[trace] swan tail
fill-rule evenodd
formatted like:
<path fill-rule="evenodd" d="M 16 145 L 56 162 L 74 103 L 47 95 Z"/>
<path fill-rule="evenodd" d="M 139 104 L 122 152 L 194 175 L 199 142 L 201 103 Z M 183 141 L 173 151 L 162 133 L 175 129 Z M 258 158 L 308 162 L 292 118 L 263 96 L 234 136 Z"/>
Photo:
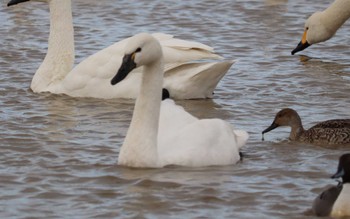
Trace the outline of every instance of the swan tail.
<path fill-rule="evenodd" d="M 236 137 L 236 142 L 239 149 L 245 145 L 249 137 L 249 135 L 246 131 L 242 130 L 235 130 L 233 131 Z"/>
<path fill-rule="evenodd" d="M 177 99 L 189 99 L 208 98 L 212 98 L 214 90 L 219 82 L 229 69 L 233 65 L 234 61 L 223 61 L 219 62 L 209 62 L 173 64 L 169 64 L 165 66 L 164 83 L 164 87 L 168 89 L 171 97 Z"/>

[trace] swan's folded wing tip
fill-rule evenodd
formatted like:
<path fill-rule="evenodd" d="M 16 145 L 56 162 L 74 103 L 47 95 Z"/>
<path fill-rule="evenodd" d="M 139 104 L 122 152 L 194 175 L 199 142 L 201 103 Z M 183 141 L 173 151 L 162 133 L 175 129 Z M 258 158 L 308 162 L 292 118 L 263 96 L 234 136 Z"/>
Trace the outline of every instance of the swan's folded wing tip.
<path fill-rule="evenodd" d="M 234 134 L 236 135 L 236 140 L 239 148 L 240 148 L 245 145 L 249 137 L 249 135 L 247 131 L 241 130 L 234 130 Z"/>

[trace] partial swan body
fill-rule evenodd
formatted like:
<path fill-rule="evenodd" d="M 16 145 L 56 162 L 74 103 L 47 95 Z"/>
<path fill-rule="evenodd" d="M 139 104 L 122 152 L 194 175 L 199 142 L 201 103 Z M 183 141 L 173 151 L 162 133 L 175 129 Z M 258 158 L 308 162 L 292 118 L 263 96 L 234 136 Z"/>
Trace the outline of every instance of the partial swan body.
<path fill-rule="evenodd" d="M 318 43 L 323 42 L 333 37 L 337 30 L 349 19 L 350 15 L 350 0 L 335 0 L 327 9 L 321 12 L 316 12 L 309 17 L 305 23 L 304 32 L 302 39 L 298 45 L 291 53 L 293 55 L 298 52 L 303 50 L 310 46 L 310 45 Z"/>
<path fill-rule="evenodd" d="M 177 165 L 194 167 L 216 165 L 227 165 L 237 163 L 240 159 L 239 150 L 246 142 L 248 138 L 248 133 L 241 130 L 234 130 L 230 124 L 220 119 L 206 119 L 200 120 L 188 113 L 181 107 L 176 105 L 173 100 L 169 99 L 161 101 L 164 67 L 164 63 L 161 45 L 156 38 L 149 34 L 143 33 L 136 35 L 130 39 L 125 50 L 123 62 L 118 72 L 112 80 L 111 84 L 115 85 L 122 82 L 128 75 L 132 69 L 143 66 L 142 80 L 141 85 L 140 92 L 136 100 L 134 111 L 131 123 L 124 141 L 119 153 L 118 164 L 132 167 L 143 168 L 158 168 L 170 165 Z"/>
<path fill-rule="evenodd" d="M 314 200 L 312 208 L 314 213 L 318 216 L 324 217 L 329 216 L 336 218 L 350 216 L 350 207 L 349 209 L 350 203 L 350 154 L 344 154 L 339 158 L 339 162 L 337 172 L 331 177 L 335 179 L 342 178 L 342 182 L 341 182 L 336 186 L 330 186 L 325 190 Z"/>
<path fill-rule="evenodd" d="M 111 86 L 109 82 L 121 64 L 124 50 L 129 38 L 120 41 L 90 56 L 73 68 L 75 52 L 74 49 L 74 35 L 71 6 L 71 0 L 31 0 L 41 2 L 43 1 L 48 2 L 50 10 L 50 33 L 48 45 L 48 50 L 45 58 L 32 79 L 31 88 L 34 92 L 49 92 L 57 94 L 66 94 L 70 96 L 77 97 L 114 98 L 136 98 L 140 88 L 142 68 L 135 69 L 124 81 L 115 86 Z M 161 44 L 164 55 L 165 70 L 163 87 L 168 90 L 172 98 L 181 99 L 206 98 L 212 98 L 213 92 L 220 80 L 227 72 L 235 61 L 207 61 L 212 60 L 222 59 L 222 57 L 214 53 L 213 48 L 200 43 L 177 39 L 170 35 L 159 33 L 152 34 Z M 28 1 L 30 0 L 12 0 L 8 4 L 8 6 Z"/>
<path fill-rule="evenodd" d="M 279 111 L 276 115 L 274 120 L 271 125 L 262 132 L 262 134 L 266 133 L 280 126 L 290 126 L 291 130 L 289 138 L 290 140 L 308 143 L 321 146 L 350 146 L 350 119 L 337 119 L 324 121 L 319 123 L 307 130 L 305 130 L 302 124 L 301 118 L 295 110 L 288 108 L 286 108 Z"/>

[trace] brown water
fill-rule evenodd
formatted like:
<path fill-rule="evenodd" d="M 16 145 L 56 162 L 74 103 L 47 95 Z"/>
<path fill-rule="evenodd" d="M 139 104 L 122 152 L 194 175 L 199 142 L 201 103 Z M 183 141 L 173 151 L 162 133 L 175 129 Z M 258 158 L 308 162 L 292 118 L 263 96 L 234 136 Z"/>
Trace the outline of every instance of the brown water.
<path fill-rule="evenodd" d="M 265 135 L 265 141 L 261 141 L 261 131 L 271 123 L 275 113 L 283 107 L 292 107 L 299 112 L 306 128 L 321 120 L 350 117 L 350 58 L 349 23 L 345 24 L 331 41 L 310 47 L 299 55 L 291 56 L 290 52 L 300 40 L 305 19 L 313 12 L 327 7 L 332 0 L 295 1 L 279 0 L 269 1 L 233 0 L 153 1 L 75 0 L 73 4 L 77 59 L 76 64 L 87 56 L 123 38 L 139 32 L 164 32 L 185 39 L 198 41 L 212 46 L 225 58 L 238 60 L 216 89 L 213 100 L 177 101 L 189 111 L 200 118 L 220 117 L 249 132 L 251 136 L 243 151 L 246 156 L 242 162 L 234 166 L 197 168 L 171 167 L 161 169 L 139 170 L 121 167 L 116 164 L 119 150 L 131 119 L 133 100 L 103 100 L 87 98 L 71 98 L 65 95 L 35 94 L 28 90 L 31 80 L 46 52 L 49 24 L 47 4 L 30 2 L 11 8 L 5 7 L 7 1 L 2 0 L 0 10 L 0 67 L 0 121 L 0 218 L 315 218 L 310 212 L 311 202 L 326 184 L 337 184 L 328 177 L 335 172 L 338 157 L 350 149 L 329 149 L 287 141 L 289 128 L 281 128 Z"/>

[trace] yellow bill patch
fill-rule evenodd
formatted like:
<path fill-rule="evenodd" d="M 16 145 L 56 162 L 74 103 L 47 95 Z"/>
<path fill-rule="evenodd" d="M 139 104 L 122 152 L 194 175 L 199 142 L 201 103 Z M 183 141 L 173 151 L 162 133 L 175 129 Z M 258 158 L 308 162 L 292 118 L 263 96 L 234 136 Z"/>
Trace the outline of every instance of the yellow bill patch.
<path fill-rule="evenodd" d="M 301 44 L 305 44 L 307 42 L 306 37 L 307 39 L 307 29 L 306 29 L 303 34 L 301 42 L 303 43 Z"/>

